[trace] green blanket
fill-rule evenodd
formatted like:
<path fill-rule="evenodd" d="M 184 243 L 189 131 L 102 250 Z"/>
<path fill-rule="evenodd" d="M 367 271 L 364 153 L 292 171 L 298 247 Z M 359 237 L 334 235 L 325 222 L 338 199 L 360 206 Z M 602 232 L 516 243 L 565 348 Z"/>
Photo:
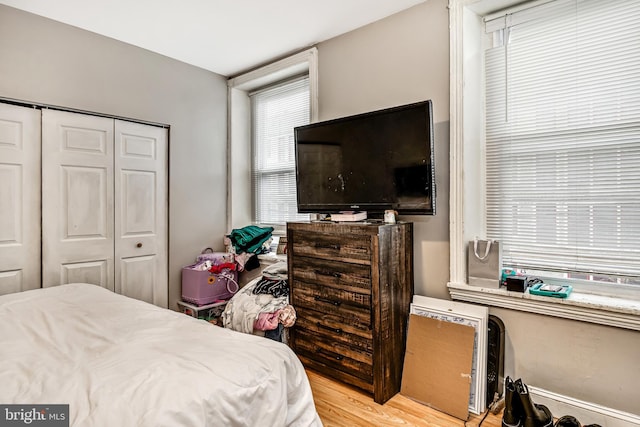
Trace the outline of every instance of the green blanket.
<path fill-rule="evenodd" d="M 239 229 L 233 229 L 229 236 L 230 239 L 235 248 L 237 253 L 241 253 L 245 252 L 256 253 L 260 250 L 264 242 L 265 242 L 270 238 L 274 228 L 272 227 L 261 227 L 250 225 Z"/>

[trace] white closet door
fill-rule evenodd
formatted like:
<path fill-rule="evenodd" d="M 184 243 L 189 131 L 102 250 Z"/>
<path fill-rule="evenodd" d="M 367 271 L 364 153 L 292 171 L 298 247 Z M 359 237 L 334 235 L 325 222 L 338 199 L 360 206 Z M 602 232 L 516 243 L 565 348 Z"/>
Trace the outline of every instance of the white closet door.
<path fill-rule="evenodd" d="M 40 110 L 4 104 L 0 104 L 0 295 L 31 289 L 40 288 L 40 129 Z"/>
<path fill-rule="evenodd" d="M 113 132 L 114 120 L 95 116 L 49 110 L 43 110 L 42 115 L 42 197 L 43 287 L 78 282 L 91 283 L 114 291 L 114 219 Z"/>
<path fill-rule="evenodd" d="M 149 302 L 166 308 L 168 304 L 167 240 L 167 213 L 168 209 L 167 186 L 167 129 L 129 122 L 116 120 L 115 125 L 115 291 L 124 295 Z"/>

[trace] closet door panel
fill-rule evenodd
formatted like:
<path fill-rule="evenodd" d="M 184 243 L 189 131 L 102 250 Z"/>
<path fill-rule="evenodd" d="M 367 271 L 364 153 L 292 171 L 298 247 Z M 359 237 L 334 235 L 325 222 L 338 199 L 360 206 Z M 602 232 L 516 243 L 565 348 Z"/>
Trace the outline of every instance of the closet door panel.
<path fill-rule="evenodd" d="M 158 280 L 157 270 L 158 258 L 154 255 L 149 256 L 138 256 L 122 259 L 120 263 L 120 293 L 130 297 L 153 303 L 159 299 L 160 294 L 167 291 L 157 289 L 155 285 Z"/>
<path fill-rule="evenodd" d="M 70 263 L 64 264 L 61 266 L 62 278 L 62 283 L 87 283 L 100 284 L 108 282 L 109 269 L 109 265 L 107 261 L 103 260 L 101 261 Z"/>
<path fill-rule="evenodd" d="M 87 282 L 114 290 L 113 258 L 114 254 L 113 119 L 51 110 L 43 110 L 42 153 L 44 161 L 42 167 L 43 287 L 75 282 Z"/>
<path fill-rule="evenodd" d="M 167 188 L 167 164 L 168 132 L 164 128 L 117 120 L 115 124 L 115 269 L 115 288 L 116 292 L 167 308 L 168 300 L 167 243 L 167 211 L 168 207 Z"/>
<path fill-rule="evenodd" d="M 60 205 L 63 214 L 60 223 L 63 228 L 62 235 L 65 241 L 92 239 L 109 239 L 108 208 L 109 201 L 108 169 L 104 167 L 61 166 L 59 170 L 61 174 Z M 91 251 L 99 248 L 92 246 L 83 249 Z"/>
<path fill-rule="evenodd" d="M 18 292 L 22 291 L 26 287 L 24 282 L 23 275 L 23 270 L 16 270 L 4 271 L 0 272 L 0 295 Z"/>
<path fill-rule="evenodd" d="M 0 103 L 0 295 L 10 293 L 41 287 L 40 274 L 40 143 L 40 110 Z"/>

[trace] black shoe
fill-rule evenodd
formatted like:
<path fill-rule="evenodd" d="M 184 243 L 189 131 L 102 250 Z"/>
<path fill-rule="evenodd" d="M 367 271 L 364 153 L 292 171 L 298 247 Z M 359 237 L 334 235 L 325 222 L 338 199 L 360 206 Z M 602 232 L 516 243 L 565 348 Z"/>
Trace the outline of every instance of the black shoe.
<path fill-rule="evenodd" d="M 523 427 L 553 427 L 553 416 L 547 407 L 543 405 L 534 404 L 531 398 L 526 385 L 519 379 L 514 382 L 514 388 L 521 404 L 524 416 Z"/>
<path fill-rule="evenodd" d="M 502 427 L 522 427 L 523 413 L 519 397 L 515 390 L 514 383 L 510 377 L 506 377 L 505 382 L 505 407 L 503 412 Z"/>
<path fill-rule="evenodd" d="M 581 427 L 581 425 L 579 421 L 574 417 L 569 415 L 566 415 L 559 418 L 554 425 L 554 427 Z"/>

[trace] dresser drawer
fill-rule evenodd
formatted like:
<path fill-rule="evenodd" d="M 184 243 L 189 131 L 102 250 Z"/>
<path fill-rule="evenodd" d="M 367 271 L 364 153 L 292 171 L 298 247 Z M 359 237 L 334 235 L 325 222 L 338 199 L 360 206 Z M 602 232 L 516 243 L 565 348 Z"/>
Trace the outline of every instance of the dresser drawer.
<path fill-rule="evenodd" d="M 295 347 L 296 353 L 306 357 L 327 366 L 347 373 L 368 382 L 373 382 L 373 363 L 371 354 L 354 348 L 339 342 L 334 342 L 322 336 L 319 336 L 304 329 L 300 328 L 295 331 Z"/>
<path fill-rule="evenodd" d="M 297 312 L 297 318 L 294 330 L 300 328 L 310 332 L 318 336 L 323 336 L 332 341 L 338 341 L 351 346 L 370 353 L 373 351 L 373 339 L 372 332 L 367 325 L 347 322 L 340 316 L 331 315 L 306 308 L 300 308 Z"/>
<path fill-rule="evenodd" d="M 324 259 L 338 259 L 349 262 L 369 264 L 371 256 L 371 242 L 369 236 L 363 235 L 348 234 L 344 235 L 340 234 L 304 232 L 295 232 L 292 246 L 294 253 L 298 256 L 314 257 Z"/>
<path fill-rule="evenodd" d="M 291 276 L 296 283 L 298 281 L 307 283 L 318 284 L 338 289 L 343 289 L 363 293 L 370 293 L 371 289 L 371 276 L 370 267 L 365 265 L 350 264 L 314 258 L 300 257 L 294 257 L 292 264 Z"/>
<path fill-rule="evenodd" d="M 295 308 L 307 309 L 325 313 L 341 318 L 344 322 L 356 324 L 367 328 L 371 327 L 371 305 L 370 295 L 339 290 L 318 285 L 305 284 L 305 286 L 295 286 L 291 297 L 291 303 Z"/>

